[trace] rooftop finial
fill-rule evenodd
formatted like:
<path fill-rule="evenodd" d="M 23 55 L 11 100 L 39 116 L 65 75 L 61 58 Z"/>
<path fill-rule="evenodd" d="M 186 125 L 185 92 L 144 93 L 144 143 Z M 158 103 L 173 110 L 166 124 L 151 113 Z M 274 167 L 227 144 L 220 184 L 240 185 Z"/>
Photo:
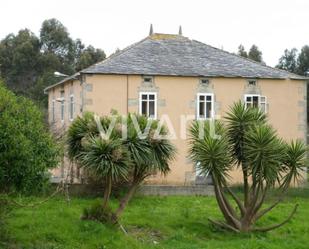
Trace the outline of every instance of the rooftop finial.
<path fill-rule="evenodd" d="M 179 29 L 179 33 L 178 34 L 182 36 L 182 26 L 180 24 Z"/>
<path fill-rule="evenodd" d="M 149 35 L 153 35 L 153 25 L 151 23 L 150 28 Z"/>

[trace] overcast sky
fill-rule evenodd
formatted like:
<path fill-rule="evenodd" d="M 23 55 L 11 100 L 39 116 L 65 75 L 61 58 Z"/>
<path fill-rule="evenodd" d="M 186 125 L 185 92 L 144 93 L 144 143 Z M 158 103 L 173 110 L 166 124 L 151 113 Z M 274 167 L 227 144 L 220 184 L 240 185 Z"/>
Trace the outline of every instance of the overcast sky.
<path fill-rule="evenodd" d="M 309 0 L 192 0 L 188 1 L 156 0 L 88 0 L 84 1 L 76 0 L 72 1 L 58 0 L 29 0 L 25 1 L 9 0 L 2 0 L 0 6 L 0 39 L 4 38 L 9 33 L 14 33 L 23 28 L 29 28 L 38 35 L 41 24 L 45 19 L 56 18 L 62 22 L 68 29 L 73 38 L 81 38 L 86 45 L 91 44 L 104 50 L 108 55 L 118 48 L 123 48 L 142 39 L 148 35 L 150 23 L 154 25 L 154 32 L 163 33 L 178 33 L 178 25 L 182 24 L 183 35 L 188 37 L 231 52 L 236 52 L 239 44 L 243 44 L 247 50 L 254 43 L 262 50 L 264 60 L 268 65 L 275 66 L 284 49 L 295 47 L 299 49 L 304 45 L 309 43 Z"/>

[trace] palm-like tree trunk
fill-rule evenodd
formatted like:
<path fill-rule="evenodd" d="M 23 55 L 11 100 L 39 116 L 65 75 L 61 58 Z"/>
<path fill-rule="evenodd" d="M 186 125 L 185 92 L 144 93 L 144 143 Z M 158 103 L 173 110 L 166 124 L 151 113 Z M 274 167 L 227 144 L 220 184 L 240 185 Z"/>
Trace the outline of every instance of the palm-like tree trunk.
<path fill-rule="evenodd" d="M 103 203 L 102 207 L 104 208 L 102 209 L 106 209 L 108 207 L 108 203 L 109 199 L 111 193 L 112 181 L 111 177 L 107 177 L 106 180 L 104 192 Z"/>
<path fill-rule="evenodd" d="M 136 191 L 139 185 L 139 183 L 138 182 L 133 182 L 129 188 L 128 192 L 126 194 L 121 200 L 118 208 L 115 212 L 113 216 L 114 222 L 117 222 L 119 218 L 123 212 L 129 202 L 132 198 Z"/>

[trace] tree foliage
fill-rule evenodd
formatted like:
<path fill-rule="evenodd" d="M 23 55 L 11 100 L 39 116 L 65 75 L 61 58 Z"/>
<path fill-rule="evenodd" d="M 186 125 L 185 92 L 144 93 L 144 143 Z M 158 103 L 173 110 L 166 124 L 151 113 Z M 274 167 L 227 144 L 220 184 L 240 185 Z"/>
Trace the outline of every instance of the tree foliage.
<path fill-rule="evenodd" d="M 116 223 L 120 216 L 139 185 L 150 175 L 158 173 L 166 174 L 169 170 L 169 162 L 174 159 L 175 148 L 167 138 L 155 136 L 157 131 L 160 136 L 166 135 L 167 133 L 164 127 L 159 127 L 159 121 L 149 119 L 143 116 L 130 114 L 125 117 L 125 124 L 123 124 L 123 117 L 118 116 L 114 117 L 115 124 L 112 117 L 102 117 L 98 119 L 91 113 L 87 113 L 82 117 L 77 118 L 70 127 L 68 133 L 68 153 L 71 159 L 76 162 L 81 166 L 91 171 L 100 176 L 104 179 L 105 188 L 102 208 L 107 212 L 106 217 Z M 120 201 L 118 209 L 113 213 L 109 206 L 109 199 L 112 189 L 112 184 L 121 179 L 125 179 L 128 184 L 128 191 Z M 108 139 L 104 139 L 100 131 L 100 126 L 106 135 L 110 131 L 110 135 Z M 123 132 L 127 133 L 123 138 Z"/>
<path fill-rule="evenodd" d="M 262 63 L 263 61 L 262 57 L 262 53 L 256 45 L 252 45 L 248 53 L 248 58 L 257 62 L 258 62 Z"/>
<path fill-rule="evenodd" d="M 306 165 L 305 161 L 307 149 L 304 143 L 298 140 L 287 143 L 280 139 L 275 131 L 267 122 L 266 116 L 256 108 L 246 108 L 243 103 L 238 102 L 231 109 L 227 115 L 225 125 L 218 121 L 214 123 L 216 134 L 221 137 L 213 136 L 211 127 L 212 123 L 208 121 L 197 121 L 193 123 L 190 129 L 191 138 L 190 141 L 190 156 L 202 173 L 206 174 L 210 173 L 213 180 L 217 202 L 226 222 L 210 220 L 215 225 L 237 232 L 264 231 L 268 231 L 281 226 L 288 222 L 292 218 L 297 208 L 297 204 L 287 219 L 280 223 L 266 227 L 256 227 L 256 222 L 267 213 L 280 203 L 285 192 L 291 184 L 300 179 L 300 173 Z M 241 170 L 243 177 L 243 199 L 239 198 L 229 187 L 229 172 L 236 167 Z M 266 208 L 262 208 L 267 193 L 270 189 L 275 187 L 276 183 L 281 191 L 277 202 Z M 227 195 L 227 192 L 237 205 L 236 210 Z M 200 137 L 200 127 L 204 128 L 204 135 Z"/>
<path fill-rule="evenodd" d="M 91 45 L 86 48 L 80 39 L 73 40 L 70 35 L 66 27 L 59 21 L 55 19 L 51 19 L 43 21 L 40 31 L 40 36 L 38 37 L 28 29 L 20 30 L 17 35 L 10 34 L 0 42 L 0 77 L 4 79 L 9 89 L 18 94 L 21 94 L 32 99 L 43 107 L 47 105 L 47 99 L 43 92 L 43 89 L 59 80 L 59 78 L 55 78 L 53 74 L 56 71 L 66 74 L 72 74 L 99 61 L 104 60 L 106 56 L 103 50 L 93 48 Z"/>
<path fill-rule="evenodd" d="M 237 56 L 238 55 L 242 57 L 250 59 L 260 63 L 265 64 L 263 61 L 262 54 L 262 53 L 256 45 L 252 45 L 248 52 L 246 51 L 244 46 L 241 43 L 238 48 Z"/>
<path fill-rule="evenodd" d="M 0 171 L 0 188 L 1 192 L 9 192 L 13 191 L 26 192 L 32 192 L 41 189 L 49 177 L 47 170 L 57 166 L 58 154 L 58 150 L 55 143 L 44 124 L 42 114 L 34 104 L 29 100 L 23 97 L 18 97 L 4 87 L 3 84 L 0 84 Z"/>
<path fill-rule="evenodd" d="M 297 50 L 298 49 L 294 48 L 290 50 L 286 49 L 284 52 L 284 55 L 281 56 L 279 60 L 279 63 L 276 67 L 280 69 L 286 70 L 290 72 L 295 73 L 298 71 L 297 56 Z"/>
<path fill-rule="evenodd" d="M 242 57 L 247 58 L 248 58 L 248 54 L 245 49 L 243 45 L 241 43 L 238 48 L 238 50 L 237 54 Z"/>
<path fill-rule="evenodd" d="M 299 55 L 298 58 L 297 63 L 298 61 L 298 66 L 297 73 L 303 75 L 309 75 L 309 47 L 308 45 L 304 45 L 306 46 L 303 46 Z"/>
<path fill-rule="evenodd" d="M 290 49 L 292 50 L 285 49 L 284 54 L 280 57 L 278 65 L 276 67 L 280 69 L 286 70 L 290 72 L 305 76 L 309 74 L 309 46 L 307 45 L 306 45 L 302 47 L 300 52 L 298 54 L 298 50 L 295 48 Z"/>

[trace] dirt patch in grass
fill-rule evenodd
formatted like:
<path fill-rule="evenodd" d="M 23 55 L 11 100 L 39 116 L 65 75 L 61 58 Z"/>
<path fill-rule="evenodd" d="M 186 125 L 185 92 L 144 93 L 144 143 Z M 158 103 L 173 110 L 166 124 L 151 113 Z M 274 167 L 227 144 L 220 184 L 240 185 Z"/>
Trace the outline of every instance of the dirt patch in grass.
<path fill-rule="evenodd" d="M 127 231 L 129 235 L 143 243 L 147 243 L 158 244 L 165 239 L 165 237 L 160 230 L 152 229 L 147 227 L 135 226 L 129 226 L 131 227 L 127 228 Z"/>

